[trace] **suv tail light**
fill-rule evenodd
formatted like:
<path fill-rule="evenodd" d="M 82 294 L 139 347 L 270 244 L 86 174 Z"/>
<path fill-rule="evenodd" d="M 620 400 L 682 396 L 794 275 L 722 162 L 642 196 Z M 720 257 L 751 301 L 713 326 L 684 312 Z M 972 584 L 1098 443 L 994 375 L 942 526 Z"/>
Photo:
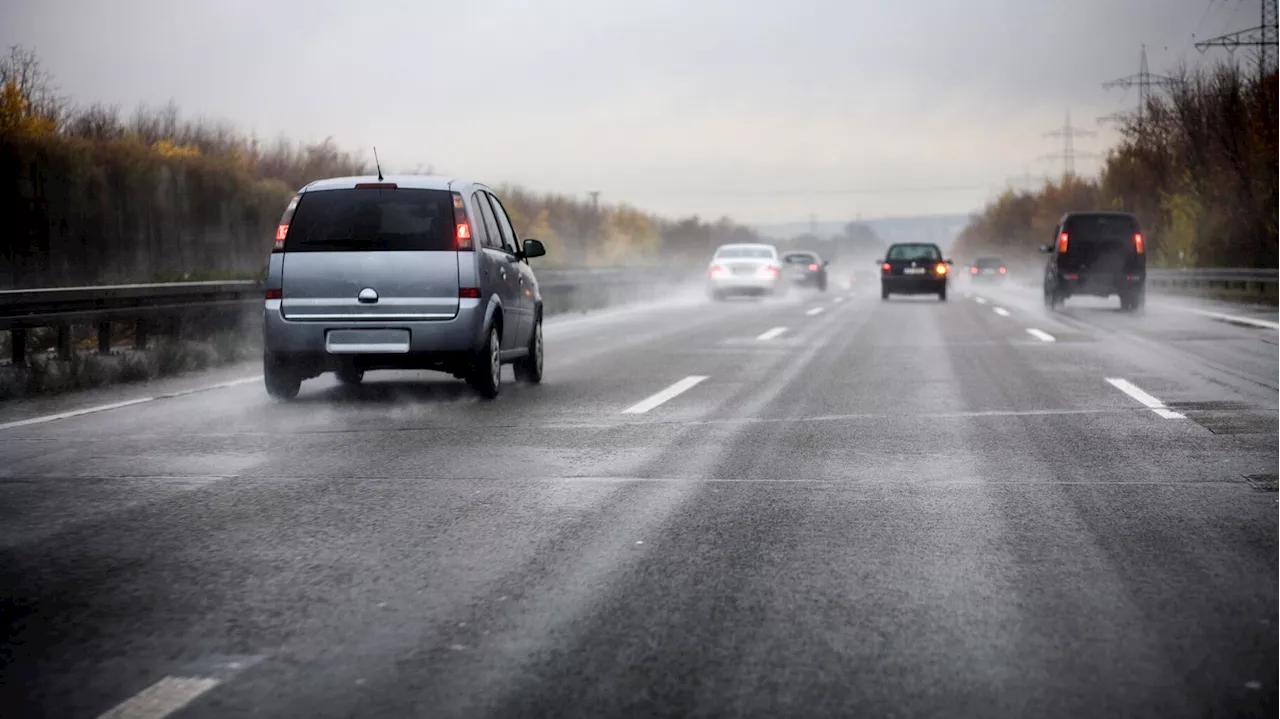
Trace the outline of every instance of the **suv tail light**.
<path fill-rule="evenodd" d="M 460 193 L 452 193 L 453 199 L 456 245 L 458 251 L 472 251 L 474 247 L 471 225 L 468 218 L 463 199 Z"/>
<path fill-rule="evenodd" d="M 265 293 L 265 300 L 282 300 L 282 289 L 278 288 L 273 288 L 271 289 L 267 289 Z"/>
<path fill-rule="evenodd" d="M 891 271 L 891 267 L 890 263 L 886 262 L 882 264 L 882 268 L 883 272 L 887 273 Z"/>
<path fill-rule="evenodd" d="M 948 272 L 948 268 L 946 264 L 942 263 L 936 263 L 934 270 L 937 275 L 944 275 Z"/>
<path fill-rule="evenodd" d="M 278 224 L 276 231 L 272 252 L 283 252 L 291 220 L 295 212 L 301 198 L 301 194 L 297 194 L 291 200 L 287 206 Z"/>
<path fill-rule="evenodd" d="M 1060 234 L 1058 241 L 1058 250 L 1059 254 L 1067 252 L 1069 238 L 1068 233 L 1064 232 Z"/>
<path fill-rule="evenodd" d="M 1135 249 L 1137 254 L 1144 254 L 1145 250 L 1145 245 L 1143 236 L 1139 233 L 1134 234 L 1134 241 Z"/>
<path fill-rule="evenodd" d="M 479 299 L 481 296 L 480 289 L 473 287 L 461 287 L 459 290 L 459 298 L 468 298 Z"/>

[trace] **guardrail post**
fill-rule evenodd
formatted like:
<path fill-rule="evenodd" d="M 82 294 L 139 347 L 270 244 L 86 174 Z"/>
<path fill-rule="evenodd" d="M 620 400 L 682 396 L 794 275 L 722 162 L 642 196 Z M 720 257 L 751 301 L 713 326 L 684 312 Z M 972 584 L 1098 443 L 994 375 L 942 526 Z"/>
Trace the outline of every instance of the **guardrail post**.
<path fill-rule="evenodd" d="M 135 338 L 134 345 L 136 350 L 145 350 L 148 344 L 147 323 L 146 319 L 138 319 L 135 324 Z"/>
<path fill-rule="evenodd" d="M 109 354 L 111 350 L 111 322 L 98 322 L 97 329 L 97 341 L 99 354 Z"/>
<path fill-rule="evenodd" d="M 26 364 L 26 329 L 14 329 L 10 331 L 12 355 L 12 364 L 15 366 L 22 366 Z"/>
<path fill-rule="evenodd" d="M 71 328 L 65 324 L 57 328 L 57 340 L 56 347 L 57 357 L 61 360 L 67 360 L 71 359 L 72 353 L 72 341 Z"/>

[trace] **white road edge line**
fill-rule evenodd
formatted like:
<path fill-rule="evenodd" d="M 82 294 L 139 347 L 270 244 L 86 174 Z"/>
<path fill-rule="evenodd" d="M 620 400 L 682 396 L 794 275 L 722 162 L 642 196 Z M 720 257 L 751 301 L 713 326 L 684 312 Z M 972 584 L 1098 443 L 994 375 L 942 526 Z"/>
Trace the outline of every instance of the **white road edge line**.
<path fill-rule="evenodd" d="M 974 297 L 975 302 L 979 303 L 980 304 L 986 304 L 987 300 L 983 297 Z"/>
<path fill-rule="evenodd" d="M 761 334 L 757 338 L 757 340 L 765 341 L 773 339 L 784 333 L 788 329 L 785 327 L 775 327 Z"/>
<path fill-rule="evenodd" d="M 220 680 L 212 678 L 182 677 L 166 676 L 137 694 L 99 716 L 99 719 L 162 719 L 180 710 L 201 695 L 219 685 Z"/>
<path fill-rule="evenodd" d="M 825 311 L 825 307 L 815 307 L 809 310 L 804 313 L 808 316 L 815 316 Z"/>
<path fill-rule="evenodd" d="M 42 416 L 0 424 L 0 431 L 26 426 L 51 422 L 150 402 L 161 399 L 173 398 L 261 381 L 263 376 L 259 375 L 229 381 L 207 386 L 124 401 Z"/>
<path fill-rule="evenodd" d="M 1039 329 L 1031 328 L 1027 328 L 1026 332 L 1032 336 L 1044 342 L 1055 342 L 1056 338 L 1052 335 Z"/>
<path fill-rule="evenodd" d="M 1187 308 L 1179 308 L 1192 313 L 1211 318 L 1234 323 L 1238 323 L 1271 329 L 1280 330 L 1280 323 L 1259 319 L 1244 317 L 1209 311 Z"/>
<path fill-rule="evenodd" d="M 622 414 L 640 414 L 645 413 L 676 397 L 700 383 L 709 378 L 706 376 L 689 376 L 679 381 L 659 392 L 624 410 Z"/>
<path fill-rule="evenodd" d="M 1184 419 L 1186 415 L 1167 409 L 1163 402 L 1124 379 L 1118 378 L 1106 378 L 1107 382 L 1147 407 L 1161 417 L 1167 419 Z"/>
<path fill-rule="evenodd" d="M 1010 317 L 1010 312 L 1004 308 L 1000 307 L 995 307 L 993 311 L 998 315 L 1005 317 Z"/>

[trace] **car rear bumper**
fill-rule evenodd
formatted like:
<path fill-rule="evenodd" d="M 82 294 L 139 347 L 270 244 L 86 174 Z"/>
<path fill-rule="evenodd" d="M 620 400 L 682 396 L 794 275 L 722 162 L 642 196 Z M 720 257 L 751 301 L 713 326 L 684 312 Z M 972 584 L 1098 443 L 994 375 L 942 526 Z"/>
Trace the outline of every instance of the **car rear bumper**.
<path fill-rule="evenodd" d="M 736 292 L 749 293 L 765 293 L 775 291 L 780 285 L 780 279 L 776 277 L 758 277 L 754 276 L 740 277 L 731 276 L 720 278 L 713 278 L 708 281 L 709 290 L 722 293 L 732 293 Z"/>
<path fill-rule="evenodd" d="M 1078 274 L 1073 277 L 1064 275 L 1058 279 L 1058 291 L 1065 295 L 1074 295 L 1107 297 L 1142 289 L 1145 285 L 1145 274 Z"/>
<path fill-rule="evenodd" d="M 881 278 L 881 287 L 892 293 L 907 294 L 931 294 L 941 292 L 946 289 L 947 283 L 946 275 L 940 278 L 935 276 L 914 277 L 904 276 L 888 276 Z"/>
<path fill-rule="evenodd" d="M 457 315 L 449 319 L 422 321 L 300 321 L 287 319 L 280 313 L 280 300 L 268 300 L 264 312 L 264 347 L 267 353 L 277 357 L 350 359 L 355 356 L 381 356 L 389 364 L 395 364 L 396 357 L 467 355 L 476 351 L 482 343 L 486 313 L 480 299 L 461 299 Z M 330 332 L 342 333 L 345 345 L 330 343 Z M 366 334 L 370 340 L 367 345 L 362 345 L 359 338 Z M 402 347 L 396 344 L 408 332 Z"/>

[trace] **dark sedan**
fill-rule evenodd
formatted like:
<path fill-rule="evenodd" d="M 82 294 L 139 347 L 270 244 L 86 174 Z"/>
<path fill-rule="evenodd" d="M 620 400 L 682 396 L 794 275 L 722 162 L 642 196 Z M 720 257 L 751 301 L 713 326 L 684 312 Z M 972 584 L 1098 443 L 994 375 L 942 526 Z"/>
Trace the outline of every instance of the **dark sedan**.
<path fill-rule="evenodd" d="M 786 277 L 793 285 L 813 287 L 825 293 L 828 284 L 827 261 L 822 260 L 816 253 L 807 251 L 794 251 L 782 254 L 781 259 Z"/>
<path fill-rule="evenodd" d="M 946 300 L 950 260 L 944 258 L 939 246 L 931 243 L 903 243 L 890 246 L 884 259 L 879 261 L 881 265 L 881 298 L 887 300 L 891 294 L 937 294 L 940 300 Z"/>

